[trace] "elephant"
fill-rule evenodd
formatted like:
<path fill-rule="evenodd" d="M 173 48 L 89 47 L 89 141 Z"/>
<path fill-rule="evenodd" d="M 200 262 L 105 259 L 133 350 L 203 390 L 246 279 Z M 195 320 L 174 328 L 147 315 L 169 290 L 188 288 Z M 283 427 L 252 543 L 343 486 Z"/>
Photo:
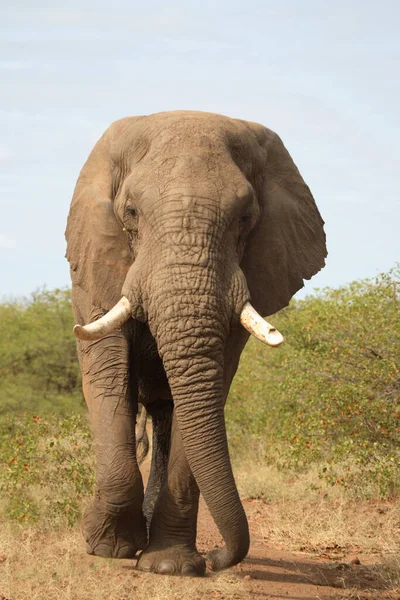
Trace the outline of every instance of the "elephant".
<path fill-rule="evenodd" d="M 224 547 L 207 553 L 208 566 L 216 572 L 243 561 L 249 550 L 249 527 L 232 472 L 224 416 L 225 402 L 244 347 L 251 334 L 274 347 L 282 343 L 282 335 L 263 319 L 287 306 L 292 296 L 324 266 L 327 255 L 323 222 L 312 195 L 278 135 L 261 124 L 215 114 L 195 111 L 174 111 L 126 118 L 114 122 L 97 142 L 80 173 L 71 204 L 66 230 L 67 252 L 72 282 L 72 303 L 83 389 L 92 425 L 96 460 L 96 484 L 94 498 L 83 519 L 87 551 L 98 556 L 128 558 L 138 556 L 137 569 L 159 573 L 203 576 L 207 561 L 195 547 L 199 496 L 200 492 L 224 540 Z M 135 426 L 138 403 L 142 403 L 152 420 L 152 453 L 149 480 L 145 493 L 135 449 Z"/>

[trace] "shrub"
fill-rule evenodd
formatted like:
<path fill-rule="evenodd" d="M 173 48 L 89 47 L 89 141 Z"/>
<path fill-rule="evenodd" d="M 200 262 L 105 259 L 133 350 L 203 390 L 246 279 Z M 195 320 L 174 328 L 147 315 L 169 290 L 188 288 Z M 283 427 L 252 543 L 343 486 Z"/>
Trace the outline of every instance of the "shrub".
<path fill-rule="evenodd" d="M 264 460 L 283 468 L 306 469 L 312 462 L 318 465 L 321 480 L 325 483 L 342 486 L 359 495 L 367 488 L 377 487 L 380 495 L 389 496 L 400 492 L 399 462 L 400 458 L 400 372 L 399 368 L 400 324 L 399 267 L 372 280 L 357 281 L 338 289 L 326 289 L 301 301 L 296 301 L 271 319 L 286 337 L 286 343 L 275 351 L 251 339 L 246 348 L 226 406 L 227 427 L 233 451 L 242 454 L 243 448 L 256 447 L 261 450 Z M 63 514 L 72 523 L 79 514 L 80 499 L 91 489 L 93 473 L 89 434 L 84 419 L 77 414 L 83 409 L 80 376 L 75 344 L 71 331 L 73 323 L 69 290 L 34 293 L 29 301 L 0 304 L 0 414 L 14 411 L 16 416 L 0 418 L 0 492 L 6 499 L 6 514 L 18 520 L 36 520 L 46 513 L 52 519 Z M 55 410 L 59 416 L 45 416 Z"/>
<path fill-rule="evenodd" d="M 85 419 L 78 415 L 67 417 L 51 415 L 44 417 L 28 415 L 19 415 L 0 418 L 0 496 L 4 505 L 2 512 L 6 518 L 23 523 L 31 523 L 39 521 L 53 527 L 60 525 L 73 526 L 81 514 L 82 499 L 93 491 L 94 479 L 93 457 L 90 431 Z"/>
<path fill-rule="evenodd" d="M 242 444 L 250 432 L 263 443 L 267 455 L 272 457 L 274 450 L 281 465 L 298 467 L 317 460 L 321 465 L 320 477 L 330 483 L 355 489 L 371 481 L 378 485 L 382 495 L 390 495 L 400 491 L 399 461 L 400 457 L 400 380 L 399 359 L 400 337 L 400 300 L 399 287 L 400 271 L 398 267 L 387 274 L 383 274 L 372 280 L 357 281 L 339 289 L 326 289 L 302 301 L 296 301 L 273 318 L 273 322 L 286 336 L 286 344 L 276 351 L 264 348 L 251 339 L 245 352 L 227 404 L 227 419 L 233 445 Z"/>
<path fill-rule="evenodd" d="M 2 382 L 0 390 L 0 413 L 15 411 L 28 411 L 34 414 L 46 412 L 74 410 L 79 411 L 83 406 L 80 372 L 76 354 L 76 345 L 72 334 L 73 320 L 71 308 L 70 290 L 56 290 L 33 293 L 29 300 L 4 303 L 0 305 L 0 378 Z"/>

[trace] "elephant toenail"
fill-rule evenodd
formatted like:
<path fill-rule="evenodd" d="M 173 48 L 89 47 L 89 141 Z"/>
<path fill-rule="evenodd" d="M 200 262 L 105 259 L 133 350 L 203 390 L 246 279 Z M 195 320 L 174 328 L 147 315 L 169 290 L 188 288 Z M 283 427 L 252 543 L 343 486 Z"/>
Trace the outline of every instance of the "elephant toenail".
<path fill-rule="evenodd" d="M 160 563 L 158 567 L 158 572 L 161 574 L 173 575 L 176 571 L 175 565 L 172 561 L 168 560 L 165 560 Z"/>
<path fill-rule="evenodd" d="M 139 559 L 137 566 L 140 570 L 149 572 L 151 569 L 152 564 L 150 560 L 141 560 Z"/>
<path fill-rule="evenodd" d="M 194 564 L 190 562 L 184 562 L 182 565 L 181 570 L 181 574 L 190 576 L 198 574 L 197 573 L 196 568 Z"/>
<path fill-rule="evenodd" d="M 122 559 L 127 558 L 132 558 L 135 556 L 136 552 L 135 548 L 127 545 L 120 548 L 117 553 L 117 557 Z"/>
<path fill-rule="evenodd" d="M 99 544 L 93 549 L 93 554 L 106 558 L 110 558 L 113 557 L 112 549 L 111 546 L 103 544 Z"/>

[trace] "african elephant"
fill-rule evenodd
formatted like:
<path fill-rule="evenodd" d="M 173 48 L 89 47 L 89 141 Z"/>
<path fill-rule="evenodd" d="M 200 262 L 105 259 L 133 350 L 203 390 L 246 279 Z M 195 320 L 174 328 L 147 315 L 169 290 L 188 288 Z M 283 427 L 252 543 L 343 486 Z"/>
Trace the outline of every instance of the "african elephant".
<path fill-rule="evenodd" d="M 279 333 L 260 318 L 282 309 L 303 284 L 323 267 L 326 251 L 323 223 L 311 193 L 278 135 L 261 125 L 209 113 L 178 111 L 122 119 L 112 124 L 95 146 L 81 172 L 74 193 L 66 229 L 67 255 L 71 268 L 73 307 L 84 391 L 94 433 L 97 466 L 95 497 L 84 518 L 87 552 L 103 556 L 132 557 L 142 548 L 137 568 L 161 573 L 204 574 L 206 562 L 196 549 L 196 523 L 200 491 L 225 542 L 225 549 L 211 551 L 208 556 L 212 570 L 224 569 L 241 561 L 249 550 L 248 525 L 232 474 L 224 418 L 224 404 L 242 351 L 251 332 L 273 346 L 283 341 Z M 145 406 L 153 421 L 153 449 L 150 478 L 145 495 L 135 453 L 135 424 L 138 401 Z"/>

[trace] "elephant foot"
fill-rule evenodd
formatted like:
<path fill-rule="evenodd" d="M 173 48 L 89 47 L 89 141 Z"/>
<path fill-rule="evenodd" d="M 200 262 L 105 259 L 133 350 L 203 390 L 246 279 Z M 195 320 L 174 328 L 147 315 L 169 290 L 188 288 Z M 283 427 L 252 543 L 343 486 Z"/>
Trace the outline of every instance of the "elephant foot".
<path fill-rule="evenodd" d="M 136 555 L 137 551 L 146 547 L 147 541 L 147 536 L 146 523 L 142 512 L 138 516 L 138 511 L 129 510 L 117 515 L 110 515 L 92 505 L 85 514 L 84 519 L 84 534 L 86 542 L 86 549 L 88 554 L 109 558 L 132 558 Z"/>
<path fill-rule="evenodd" d="M 184 549 L 177 547 L 171 547 L 160 550 L 154 550 L 149 546 L 140 556 L 137 565 L 138 570 L 168 575 L 201 576 L 205 574 L 206 566 L 205 560 L 196 550 Z"/>

